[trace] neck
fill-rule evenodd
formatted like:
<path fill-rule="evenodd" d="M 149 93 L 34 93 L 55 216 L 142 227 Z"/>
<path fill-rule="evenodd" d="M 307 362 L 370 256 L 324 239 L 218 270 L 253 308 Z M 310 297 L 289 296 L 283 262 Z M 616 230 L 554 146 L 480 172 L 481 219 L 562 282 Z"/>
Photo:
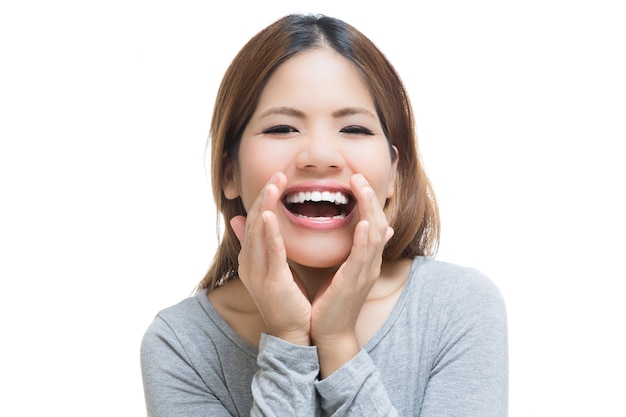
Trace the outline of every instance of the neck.
<path fill-rule="evenodd" d="M 317 268 L 304 266 L 293 262 L 289 262 L 292 269 L 302 282 L 307 291 L 309 300 L 313 300 L 319 289 L 323 283 L 331 279 L 335 274 L 339 268 L 339 266 L 324 268 Z"/>
<path fill-rule="evenodd" d="M 408 277 L 413 260 L 409 258 L 403 258 L 395 260 L 386 260 L 382 262 L 380 275 L 377 280 L 376 284 L 372 289 L 368 297 L 373 299 L 382 298 L 402 288 Z M 323 285 L 333 278 L 340 266 L 336 266 L 327 268 L 315 268 L 303 266 L 290 261 L 289 265 L 302 282 L 308 294 L 309 300 L 312 301 L 322 285 Z"/>

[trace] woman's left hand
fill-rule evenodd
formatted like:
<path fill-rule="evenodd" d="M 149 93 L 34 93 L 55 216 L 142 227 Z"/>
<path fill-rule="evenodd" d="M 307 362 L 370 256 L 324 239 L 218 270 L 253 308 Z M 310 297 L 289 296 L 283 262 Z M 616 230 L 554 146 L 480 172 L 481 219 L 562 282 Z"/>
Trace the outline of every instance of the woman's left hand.
<path fill-rule="evenodd" d="M 393 235 L 393 229 L 389 226 L 381 205 L 373 189 L 361 174 L 354 174 L 351 179 L 350 185 L 357 202 L 359 213 L 361 218 L 355 229 L 351 253 L 333 277 L 324 283 L 318 291 L 312 303 L 311 322 L 311 339 L 318 348 L 322 377 L 328 376 L 358 353 L 359 345 L 356 336 L 356 323 L 362 308 L 381 271 L 383 248 Z"/>

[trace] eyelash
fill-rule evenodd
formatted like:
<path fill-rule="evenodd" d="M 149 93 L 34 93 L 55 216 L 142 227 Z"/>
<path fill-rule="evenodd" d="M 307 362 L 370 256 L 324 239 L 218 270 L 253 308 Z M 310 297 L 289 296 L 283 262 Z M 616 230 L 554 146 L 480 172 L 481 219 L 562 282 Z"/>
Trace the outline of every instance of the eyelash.
<path fill-rule="evenodd" d="M 298 131 L 294 128 L 290 126 L 286 125 L 276 125 L 278 126 L 273 126 L 269 128 L 262 131 L 262 133 L 267 134 L 286 134 L 296 132 Z"/>
<path fill-rule="evenodd" d="M 297 132 L 298 130 L 288 125 L 278 125 L 269 128 L 262 131 L 262 133 L 267 134 L 285 134 Z M 371 136 L 373 133 L 372 131 L 364 127 L 356 125 L 350 125 L 352 126 L 347 126 L 341 129 L 340 132 L 348 134 L 353 134 L 358 135 L 358 134 Z"/>
<path fill-rule="evenodd" d="M 352 125 L 346 127 L 341 130 L 342 133 L 353 134 L 370 135 L 368 136 L 374 135 L 372 131 L 364 127 L 356 125 Z"/>

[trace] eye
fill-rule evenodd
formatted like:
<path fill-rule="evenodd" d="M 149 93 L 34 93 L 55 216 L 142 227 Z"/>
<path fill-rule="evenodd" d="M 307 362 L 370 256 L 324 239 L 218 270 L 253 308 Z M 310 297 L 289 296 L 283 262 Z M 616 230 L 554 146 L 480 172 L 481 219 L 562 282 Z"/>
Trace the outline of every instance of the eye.
<path fill-rule="evenodd" d="M 369 129 L 361 126 L 355 125 L 351 125 L 343 128 L 341 131 L 343 133 L 358 135 L 369 135 L 369 136 L 373 135 L 373 132 Z"/>
<path fill-rule="evenodd" d="M 288 125 L 277 125 L 266 129 L 261 132 L 264 134 L 285 134 L 297 132 L 298 131 L 294 128 Z"/>

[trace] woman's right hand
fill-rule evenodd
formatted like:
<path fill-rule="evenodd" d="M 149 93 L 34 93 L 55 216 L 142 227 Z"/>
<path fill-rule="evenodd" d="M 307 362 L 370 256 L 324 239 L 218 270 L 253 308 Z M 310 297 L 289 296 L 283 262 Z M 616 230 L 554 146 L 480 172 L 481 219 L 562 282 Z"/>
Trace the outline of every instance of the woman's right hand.
<path fill-rule="evenodd" d="M 248 212 L 247 216 L 235 216 L 230 223 L 241 244 L 241 250 L 239 254 L 239 277 L 254 300 L 265 324 L 267 333 L 291 343 L 302 345 L 310 345 L 311 302 L 305 295 L 306 290 L 287 262 L 286 251 L 275 213 L 287 181 L 284 173 L 276 173 L 265 186 Z"/>

